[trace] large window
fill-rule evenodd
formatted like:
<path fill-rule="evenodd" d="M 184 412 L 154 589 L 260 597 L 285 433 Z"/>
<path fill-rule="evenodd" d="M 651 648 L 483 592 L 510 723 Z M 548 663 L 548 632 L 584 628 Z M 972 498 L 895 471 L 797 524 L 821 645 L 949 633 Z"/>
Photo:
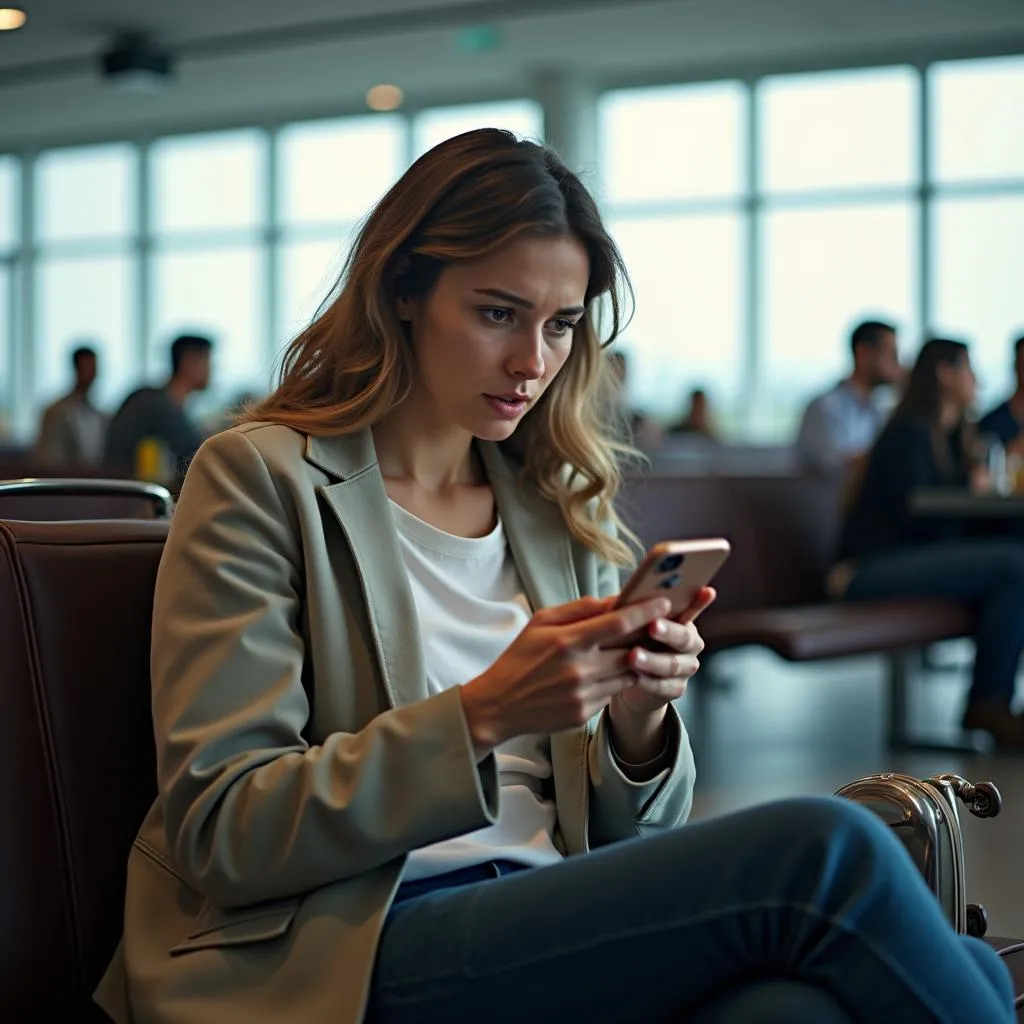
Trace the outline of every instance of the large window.
<path fill-rule="evenodd" d="M 101 407 L 114 408 L 137 378 L 139 367 L 136 327 L 137 279 L 131 241 L 137 231 L 138 151 L 127 143 L 56 150 L 41 154 L 35 165 L 35 232 L 40 251 L 32 266 L 34 342 L 30 358 L 33 413 L 66 392 L 74 379 L 69 355 L 78 345 L 91 345 L 97 352 L 99 372 L 93 397 Z M 24 425 L 33 431 L 37 425 L 37 415 L 28 416 Z"/>
<path fill-rule="evenodd" d="M 758 373 L 749 403 L 747 429 L 754 437 L 783 442 L 793 437 L 802 408 L 814 393 L 831 385 L 849 371 L 849 330 L 867 316 L 894 322 L 911 347 L 918 336 L 918 230 L 913 188 L 919 173 L 918 133 L 915 129 L 919 84 L 916 72 L 906 66 L 880 69 L 772 77 L 757 86 L 759 157 L 757 165 L 758 249 L 756 255 L 759 306 L 755 328 Z"/>
<path fill-rule="evenodd" d="M 9 156 L 0 156 L 0 444 L 9 433 L 11 428 L 12 400 L 16 389 L 13 377 L 13 312 L 16 307 L 12 300 L 14 276 L 12 272 L 14 254 L 19 235 L 18 226 L 18 188 L 20 167 L 17 160 Z"/>
<path fill-rule="evenodd" d="M 608 93 L 600 106 L 603 201 L 637 287 L 637 316 L 623 338 L 631 357 L 630 386 L 633 403 L 666 420 L 677 416 L 685 391 L 703 385 L 727 433 L 775 441 L 790 439 L 806 399 L 847 372 L 849 331 L 857 320 L 869 316 L 894 320 L 912 346 L 920 330 L 920 230 L 919 75 L 913 68 L 901 67 L 769 77 L 754 85 L 726 82 Z"/>
<path fill-rule="evenodd" d="M 523 137 L 538 139 L 543 137 L 543 114 L 539 105 L 531 101 L 521 100 L 498 103 L 473 104 L 431 109 L 420 114 L 414 119 L 413 132 L 413 156 L 417 157 L 441 142 L 456 135 L 482 127 L 500 128 L 512 131 Z"/>
<path fill-rule="evenodd" d="M 0 263 L 0 444 L 4 443 L 12 430 L 11 415 L 15 388 L 13 376 L 11 317 L 13 306 L 11 298 L 12 277 L 8 263 Z"/>
<path fill-rule="evenodd" d="M 363 118 L 302 123 L 286 127 L 278 136 L 280 170 L 279 219 L 290 228 L 340 226 L 350 225 L 361 219 L 398 176 L 404 166 L 404 132 L 401 120 L 396 116 L 372 116 Z"/>
<path fill-rule="evenodd" d="M 628 356 L 630 401 L 655 415 L 668 420 L 680 416 L 686 391 L 705 387 L 727 428 L 735 428 L 739 412 L 744 330 L 744 250 L 741 211 L 746 134 L 744 88 L 736 82 L 607 93 L 599 103 L 602 191 L 612 233 L 623 252 L 636 295 L 635 315 L 620 341 Z"/>
<path fill-rule="evenodd" d="M 725 407 L 727 420 L 733 412 L 739 395 L 742 325 L 742 223 L 735 213 L 700 213 L 649 219 L 616 219 L 614 233 L 632 277 L 636 300 L 635 316 L 624 334 L 622 345 L 629 358 L 629 387 L 632 399 L 654 414 L 670 419 L 682 416 L 685 395 L 696 386 L 708 390 L 719 407 Z"/>
<path fill-rule="evenodd" d="M 36 165 L 36 236 L 42 244 L 105 239 L 124 239 L 135 230 L 137 152 L 126 144 L 49 151 L 40 156 Z"/>
<path fill-rule="evenodd" d="M 151 188 L 151 222 L 154 247 L 149 266 L 149 292 L 152 301 L 147 351 L 147 373 L 151 380 L 162 381 L 169 373 L 169 346 L 176 334 L 197 333 L 210 337 L 214 344 L 210 393 L 196 398 L 198 410 L 230 404 L 242 393 L 265 391 L 268 385 L 270 354 L 269 331 L 262 299 L 266 281 L 264 240 L 268 216 L 267 137 L 263 132 L 246 130 L 164 139 L 150 149 Z"/>
<path fill-rule="evenodd" d="M 252 245 L 237 245 L 193 250 L 159 250 L 152 261 L 154 307 L 153 312 L 153 337 L 163 342 L 151 352 L 151 371 L 155 380 L 165 379 L 169 374 L 168 342 L 180 333 L 205 334 L 214 341 L 211 382 L 214 396 L 204 397 L 208 405 L 215 396 L 229 404 L 241 393 L 265 391 L 267 384 L 267 362 L 258 296 L 263 278 L 263 249 Z"/>
<path fill-rule="evenodd" d="M 743 188 L 744 144 L 744 93 L 740 83 L 727 82 L 696 86 L 686 86 L 608 93 L 602 98 L 600 108 L 601 167 L 604 198 L 613 208 L 633 203 L 641 205 L 712 197 L 725 198 L 738 196 Z"/>
<path fill-rule="evenodd" d="M 935 178 L 944 184 L 1000 180 L 1019 182 L 1024 178 L 1024 133 L 1021 129 L 1024 106 L 1024 56 L 938 64 L 929 71 L 933 95 L 931 128 L 932 158 Z"/>
<path fill-rule="evenodd" d="M 981 403 L 986 406 L 1002 400 L 1012 385 L 1012 341 L 1024 333 L 1024 262 L 1021 255 L 1021 239 L 1024 235 L 1024 137 L 1020 129 L 1024 98 L 1024 56 L 938 64 L 928 71 L 931 90 L 931 161 L 935 195 L 930 215 L 935 254 L 931 264 L 932 325 L 939 331 L 971 340 L 973 359 L 979 372 Z"/>
<path fill-rule="evenodd" d="M 169 138 L 156 143 L 151 150 L 151 228 L 156 235 L 199 233 L 205 235 L 216 230 L 257 228 L 264 222 L 266 207 L 265 138 L 260 132 L 246 131 Z"/>
<path fill-rule="evenodd" d="M 932 287 L 935 302 L 934 325 L 939 331 L 972 341 L 972 355 L 979 377 L 979 395 L 984 406 L 1001 401 L 1012 387 L 1012 340 L 1024 334 L 1024 259 L 1020 248 L 1024 234 L 1024 193 L 1016 195 L 940 199 L 935 205 L 933 221 L 936 254 Z"/>
<path fill-rule="evenodd" d="M 340 274 L 347 251 L 347 238 L 341 242 L 330 240 L 286 241 L 279 249 L 279 266 L 278 281 L 282 326 L 278 336 L 284 341 L 290 340 L 309 324 L 320 307 L 329 296 Z"/>
<path fill-rule="evenodd" d="M 760 372 L 749 426 L 755 436 L 781 441 L 792 435 L 799 414 L 808 397 L 847 374 L 851 357 L 847 339 L 856 321 L 869 317 L 896 322 L 906 339 L 918 336 L 914 313 L 917 290 L 916 239 L 916 210 L 907 202 L 892 202 L 792 209 L 769 209 L 763 218 L 759 265 L 761 275 Z"/>
<path fill-rule="evenodd" d="M 0 255 L 7 257 L 18 241 L 18 185 L 20 174 L 19 162 L 12 156 L 0 156 Z"/>
<path fill-rule="evenodd" d="M 913 358 L 925 328 L 971 340 L 985 405 L 1000 399 L 1011 385 L 1011 341 L 1024 331 L 1020 239 L 1024 230 L 1024 55 L 733 80 L 607 91 L 582 116 L 597 116 L 598 201 L 625 257 L 636 292 L 635 314 L 618 343 L 630 358 L 630 399 L 665 422 L 676 419 L 688 390 L 704 387 L 726 435 L 770 442 L 791 439 L 805 401 L 847 372 L 849 329 L 865 316 L 897 323 L 904 357 Z M 182 330 L 211 334 L 215 342 L 213 385 L 196 409 L 212 413 L 242 392 L 266 389 L 275 360 L 332 292 L 364 215 L 416 157 L 440 141 L 473 128 L 494 124 L 531 138 L 544 135 L 544 110 L 525 99 L 322 120 L 37 151 L 28 160 L 0 154 L 0 437 L 9 424 L 25 440 L 35 431 L 40 406 L 65 391 L 71 381 L 69 354 L 76 344 L 93 343 L 101 354 L 96 399 L 110 409 L 136 384 L 166 378 L 169 342 Z"/>
<path fill-rule="evenodd" d="M 911 185 L 918 175 L 917 133 L 915 129 L 916 73 L 908 67 L 773 77 L 762 82 L 757 91 L 759 122 L 759 171 L 763 190 L 769 194 Z"/>
<path fill-rule="evenodd" d="M 279 184 L 276 205 L 282 240 L 277 253 L 277 322 L 274 326 L 276 348 L 294 337 L 308 322 L 330 290 L 342 267 L 358 224 L 404 170 L 407 139 L 406 123 L 396 115 L 375 116 L 301 123 L 284 128 L 278 135 Z"/>
<path fill-rule="evenodd" d="M 78 345 L 90 345 L 98 351 L 98 375 L 93 398 L 101 407 L 114 408 L 136 382 L 137 364 L 134 340 L 136 286 L 132 261 L 125 254 L 45 257 L 39 261 L 35 289 L 35 314 L 38 339 L 33 391 L 38 407 L 51 401 L 70 389 L 73 378 L 70 354 Z"/>

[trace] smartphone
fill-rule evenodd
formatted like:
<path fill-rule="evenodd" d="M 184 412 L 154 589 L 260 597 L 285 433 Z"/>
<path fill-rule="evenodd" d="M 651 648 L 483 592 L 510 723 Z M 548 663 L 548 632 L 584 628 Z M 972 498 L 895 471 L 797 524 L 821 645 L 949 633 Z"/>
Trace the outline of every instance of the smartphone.
<path fill-rule="evenodd" d="M 620 607 L 658 596 L 667 596 L 671 602 L 670 618 L 679 615 L 691 605 L 699 590 L 707 585 L 729 556 L 731 549 L 729 542 L 724 537 L 683 541 L 664 541 L 652 546 L 621 591 L 616 606 Z M 644 630 L 637 639 L 647 638 L 642 646 L 661 647 Z"/>

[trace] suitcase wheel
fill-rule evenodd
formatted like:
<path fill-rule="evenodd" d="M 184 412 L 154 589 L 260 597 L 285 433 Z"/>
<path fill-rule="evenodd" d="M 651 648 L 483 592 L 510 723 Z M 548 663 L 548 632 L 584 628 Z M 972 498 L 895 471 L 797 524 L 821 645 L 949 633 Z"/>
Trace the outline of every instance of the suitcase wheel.
<path fill-rule="evenodd" d="M 988 919 L 987 912 L 983 906 L 979 904 L 968 904 L 966 910 L 966 934 L 978 938 L 982 938 L 987 933 L 988 927 Z"/>
<path fill-rule="evenodd" d="M 1001 810 L 1002 802 L 1001 794 L 994 784 L 986 781 L 978 783 L 973 787 L 974 791 L 968 808 L 972 814 L 980 818 L 991 818 L 997 816 Z"/>

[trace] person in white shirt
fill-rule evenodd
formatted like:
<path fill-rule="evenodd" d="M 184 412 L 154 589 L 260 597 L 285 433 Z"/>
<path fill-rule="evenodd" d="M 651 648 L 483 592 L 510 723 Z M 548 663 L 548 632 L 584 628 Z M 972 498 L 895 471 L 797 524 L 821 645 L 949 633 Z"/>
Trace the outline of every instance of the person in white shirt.
<path fill-rule="evenodd" d="M 36 448 L 36 456 L 47 465 L 84 466 L 99 464 L 103 457 L 108 417 L 92 404 L 90 394 L 98 374 L 98 358 L 96 350 L 89 346 L 78 346 L 72 353 L 71 359 L 75 380 L 72 390 L 46 408 L 43 413 Z"/>
<path fill-rule="evenodd" d="M 811 402 L 803 415 L 796 443 L 798 457 L 805 468 L 823 475 L 839 474 L 848 469 L 869 451 L 880 433 L 887 416 L 877 402 L 877 392 L 885 386 L 897 384 L 904 376 L 899 362 L 896 329 L 890 324 L 879 321 L 866 321 L 857 325 L 850 338 L 853 366 L 850 376 Z"/>
<path fill-rule="evenodd" d="M 206 441 L 189 467 L 157 578 L 151 664 L 159 794 L 129 857 L 124 939 L 97 996 L 115 1019 L 164 1024 L 412 1024 L 470 1022 L 837 1024 L 866 1021 L 1012 1024 L 1010 977 L 991 948 L 955 934 L 899 840 L 867 809 L 832 797 L 791 800 L 688 826 L 695 773 L 689 740 L 677 706 L 704 646 L 694 620 L 715 596 L 705 587 L 678 618 L 665 598 L 618 606 L 618 567 L 631 557 L 613 505 L 619 482 L 612 371 L 602 349 L 617 333 L 625 268 L 585 185 L 548 148 L 484 128 L 446 141 L 416 161 L 364 222 L 335 299 L 289 347 L 278 388 L 237 426 Z"/>

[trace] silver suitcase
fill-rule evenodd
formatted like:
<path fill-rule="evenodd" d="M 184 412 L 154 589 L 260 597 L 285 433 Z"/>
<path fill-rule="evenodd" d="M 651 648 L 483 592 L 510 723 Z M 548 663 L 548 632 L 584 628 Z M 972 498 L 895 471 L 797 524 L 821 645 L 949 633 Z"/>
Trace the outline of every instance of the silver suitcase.
<path fill-rule="evenodd" d="M 980 937 L 985 935 L 989 923 L 983 906 L 966 902 L 964 856 L 958 802 L 962 802 L 974 816 L 985 818 L 995 817 L 1001 809 L 1001 795 L 993 783 L 983 782 L 973 785 L 955 774 L 943 774 L 922 780 L 906 775 L 886 773 L 861 778 L 839 789 L 836 795 L 855 801 L 871 810 L 890 826 L 911 855 L 929 887 L 938 898 L 949 921 L 958 933 Z"/>

